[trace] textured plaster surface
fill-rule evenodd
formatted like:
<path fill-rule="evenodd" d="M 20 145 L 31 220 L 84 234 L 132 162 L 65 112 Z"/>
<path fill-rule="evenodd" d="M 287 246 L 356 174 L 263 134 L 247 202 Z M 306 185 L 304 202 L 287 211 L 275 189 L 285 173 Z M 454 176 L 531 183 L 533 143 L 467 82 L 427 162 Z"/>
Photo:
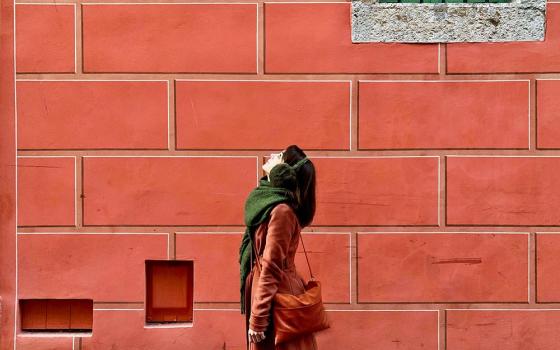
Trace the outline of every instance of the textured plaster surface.
<path fill-rule="evenodd" d="M 353 43 L 368 42 L 492 42 L 515 41 L 540 41 L 544 40 L 546 17 L 546 0 L 515 0 L 509 3 L 380 3 L 375 0 L 352 0 L 352 39 Z"/>

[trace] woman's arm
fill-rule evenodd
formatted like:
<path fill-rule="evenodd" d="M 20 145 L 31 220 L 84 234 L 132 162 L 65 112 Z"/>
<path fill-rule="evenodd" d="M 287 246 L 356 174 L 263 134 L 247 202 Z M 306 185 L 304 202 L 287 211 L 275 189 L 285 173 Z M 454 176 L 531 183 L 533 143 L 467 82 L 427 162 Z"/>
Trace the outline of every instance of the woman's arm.
<path fill-rule="evenodd" d="M 278 289 L 278 285 L 282 279 L 284 273 L 282 270 L 283 262 L 286 258 L 288 249 L 292 234 L 297 224 L 297 219 L 291 207 L 285 203 L 281 203 L 272 209 L 270 220 L 268 224 L 264 251 L 261 259 L 262 269 L 251 307 L 250 328 L 256 331 L 265 331 L 268 325 L 272 300 Z"/>

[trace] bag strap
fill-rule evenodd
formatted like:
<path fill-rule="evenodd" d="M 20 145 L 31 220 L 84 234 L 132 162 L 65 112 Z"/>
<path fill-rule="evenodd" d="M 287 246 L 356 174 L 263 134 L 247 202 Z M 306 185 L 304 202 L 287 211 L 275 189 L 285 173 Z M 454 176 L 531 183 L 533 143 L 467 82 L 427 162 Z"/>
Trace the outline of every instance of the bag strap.
<path fill-rule="evenodd" d="M 304 245 L 302 235 L 300 230 L 299 236 L 300 234 L 300 238 L 305 255 L 311 278 L 311 280 L 315 280 L 315 278 L 312 273 L 306 250 Z M 254 244 L 253 245 L 253 241 L 251 238 L 251 244 L 253 248 L 253 252 L 255 252 L 255 256 L 259 265 L 259 266 L 261 269 L 262 272 L 262 264 L 259 258 L 259 255 Z M 283 269 L 282 271 L 285 273 L 285 272 Z M 290 287 L 291 289 L 291 285 L 290 283 Z"/>
<path fill-rule="evenodd" d="M 316 279 L 315 278 L 312 273 L 308 258 L 303 241 L 301 231 L 300 233 L 300 237 L 303 249 L 304 249 L 304 251 L 310 274 L 312 280 Z"/>
<path fill-rule="evenodd" d="M 262 264 L 259 258 L 259 255 L 254 244 L 251 244 L 255 253 L 255 256 L 257 260 L 259 269 L 259 273 L 262 272 Z M 295 294 L 292 287 L 290 278 L 288 278 L 288 280 L 292 294 Z M 282 273 L 286 274 L 286 272 L 282 269 L 281 268 Z M 251 241 L 252 243 L 252 240 Z"/>

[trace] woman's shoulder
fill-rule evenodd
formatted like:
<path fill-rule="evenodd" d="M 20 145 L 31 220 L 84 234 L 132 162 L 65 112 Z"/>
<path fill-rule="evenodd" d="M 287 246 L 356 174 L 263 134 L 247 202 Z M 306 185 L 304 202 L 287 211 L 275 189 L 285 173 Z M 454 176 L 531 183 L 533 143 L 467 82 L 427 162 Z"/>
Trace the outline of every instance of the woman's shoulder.
<path fill-rule="evenodd" d="M 273 216 L 278 217 L 276 216 L 286 217 L 291 220 L 295 221 L 298 227 L 300 226 L 299 221 L 295 212 L 294 208 L 288 204 L 284 202 L 281 202 L 274 207 L 271 212 L 271 216 Z"/>
<path fill-rule="evenodd" d="M 282 202 L 275 205 L 272 210 L 271 213 L 285 215 L 295 215 L 295 211 L 294 210 L 290 205 L 284 202 Z"/>

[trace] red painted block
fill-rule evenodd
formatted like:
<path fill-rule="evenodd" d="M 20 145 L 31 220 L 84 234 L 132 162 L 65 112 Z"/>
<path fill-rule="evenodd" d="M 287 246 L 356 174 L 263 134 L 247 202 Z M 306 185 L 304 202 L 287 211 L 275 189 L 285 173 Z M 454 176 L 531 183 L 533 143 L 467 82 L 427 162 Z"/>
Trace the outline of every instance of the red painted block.
<path fill-rule="evenodd" d="M 70 314 L 71 312 L 70 303 L 64 300 L 52 299 L 47 301 L 46 308 L 46 328 L 54 330 L 59 329 L 70 329 Z"/>
<path fill-rule="evenodd" d="M 18 149 L 121 149 L 125 148 L 160 149 L 168 149 L 168 82 L 164 81 L 17 81 L 18 120 Z"/>
<path fill-rule="evenodd" d="M 16 339 L 17 346 L 16 350 L 73 350 L 73 337 L 36 337 L 24 336 L 18 335 Z"/>
<path fill-rule="evenodd" d="M 243 233 L 235 234 L 205 233 L 177 233 L 176 238 L 176 260 L 194 260 L 194 302 L 239 302 L 239 272 L 238 253 Z"/>
<path fill-rule="evenodd" d="M 79 298 L 92 299 L 97 302 L 142 302 L 145 297 L 145 259 L 167 259 L 167 234 L 95 234 L 19 234 L 18 245 L 19 298 Z"/>
<path fill-rule="evenodd" d="M 93 300 L 71 300 L 70 303 L 71 310 L 70 325 L 70 329 L 78 329 L 82 330 L 87 329 L 92 329 L 93 317 Z"/>
<path fill-rule="evenodd" d="M 373 234 L 359 233 L 358 238 L 358 302 L 528 302 L 528 234 L 470 234 L 466 233 L 432 234 Z"/>
<path fill-rule="evenodd" d="M 196 349 L 224 349 L 241 350 L 245 349 L 245 326 L 244 315 L 240 314 L 239 309 L 225 310 L 194 310 L 193 327 L 167 328 L 144 328 L 144 310 L 138 310 L 102 310 L 94 311 L 94 326 L 93 336 L 82 338 L 82 350 L 128 349 L 147 350 L 160 349 L 173 350 Z"/>
<path fill-rule="evenodd" d="M 41 299 L 36 300 L 32 299 L 20 300 L 19 301 L 20 327 L 23 330 L 42 330 L 46 329 L 47 325 L 47 300 Z"/>
<path fill-rule="evenodd" d="M 388 82 L 359 81 L 359 149 L 367 149 L 492 148 L 529 148 L 529 81 L 488 81 L 434 81 L 430 82 L 414 81 Z"/>
<path fill-rule="evenodd" d="M 247 194 L 257 185 L 256 159 L 252 157 L 84 157 L 84 225 L 243 225 L 243 207 Z"/>
<path fill-rule="evenodd" d="M 177 147 L 183 149 L 277 149 L 285 147 L 287 139 L 305 149 L 349 149 L 350 119 L 350 82 L 290 81 L 273 82 L 263 81 L 177 81 L 176 88 Z"/>
<path fill-rule="evenodd" d="M 323 281 L 322 288 L 323 301 L 331 303 L 350 303 L 350 235 L 346 233 L 336 234 L 331 233 L 327 234 L 312 233 L 302 232 L 302 237 L 305 247 L 313 275 L 320 281 Z M 300 240 L 295 259 L 296 269 L 306 282 L 311 278 L 303 247 Z"/>
<path fill-rule="evenodd" d="M 75 157 L 18 157 L 17 179 L 18 201 L 17 205 L 18 213 L 18 226 L 75 226 Z"/>
<path fill-rule="evenodd" d="M 492 43 L 447 43 L 447 72 L 452 73 L 491 73 L 560 72 L 560 3 L 554 3 L 548 2 L 546 13 L 546 32 L 544 41 Z"/>
<path fill-rule="evenodd" d="M 257 4 L 86 4 L 82 5 L 83 24 L 84 72 L 106 72 L 203 73 L 255 73 L 257 69 Z"/>
<path fill-rule="evenodd" d="M 265 3 L 265 73 L 438 73 L 438 44 L 417 45 L 413 44 L 381 43 L 351 43 L 351 3 Z"/>
<path fill-rule="evenodd" d="M 500 157 L 459 157 L 451 157 L 447 156 L 447 224 L 452 225 L 560 225 L 560 219 L 557 212 L 560 201 L 560 184 L 558 176 L 560 169 L 560 157 L 532 157 L 528 156 Z"/>
<path fill-rule="evenodd" d="M 560 301 L 560 281 L 558 278 L 558 270 L 560 266 L 560 234 L 542 233 L 538 233 L 536 237 L 536 271 L 537 275 L 536 282 L 537 302 L 556 302 Z"/>
<path fill-rule="evenodd" d="M 318 348 L 322 350 L 332 350 L 343 349 L 352 350 L 375 349 L 411 349 L 438 350 L 438 310 L 415 311 L 399 310 L 344 310 L 336 311 L 332 310 L 327 312 L 332 327 L 316 334 Z"/>
<path fill-rule="evenodd" d="M 326 226 L 331 225 L 438 225 L 438 157 L 392 157 L 364 158 L 359 157 L 339 158 L 330 158 L 310 158 L 315 166 L 317 174 L 316 194 L 317 198 L 317 210 L 313 224 Z"/>
<path fill-rule="evenodd" d="M 545 310 L 529 309 L 527 310 L 447 310 L 447 331 L 447 348 L 457 350 L 484 350 L 507 349 L 556 349 L 560 341 L 560 310 Z"/>
<path fill-rule="evenodd" d="M 46 4 L 15 4 L 16 12 L 16 64 L 18 73 L 75 73 L 75 4 L 62 4 L 54 5 Z"/>
<path fill-rule="evenodd" d="M 560 96 L 560 80 L 537 80 L 537 136 L 537 147 L 542 149 L 551 148 L 560 148 L 560 99 L 557 97 Z"/>

